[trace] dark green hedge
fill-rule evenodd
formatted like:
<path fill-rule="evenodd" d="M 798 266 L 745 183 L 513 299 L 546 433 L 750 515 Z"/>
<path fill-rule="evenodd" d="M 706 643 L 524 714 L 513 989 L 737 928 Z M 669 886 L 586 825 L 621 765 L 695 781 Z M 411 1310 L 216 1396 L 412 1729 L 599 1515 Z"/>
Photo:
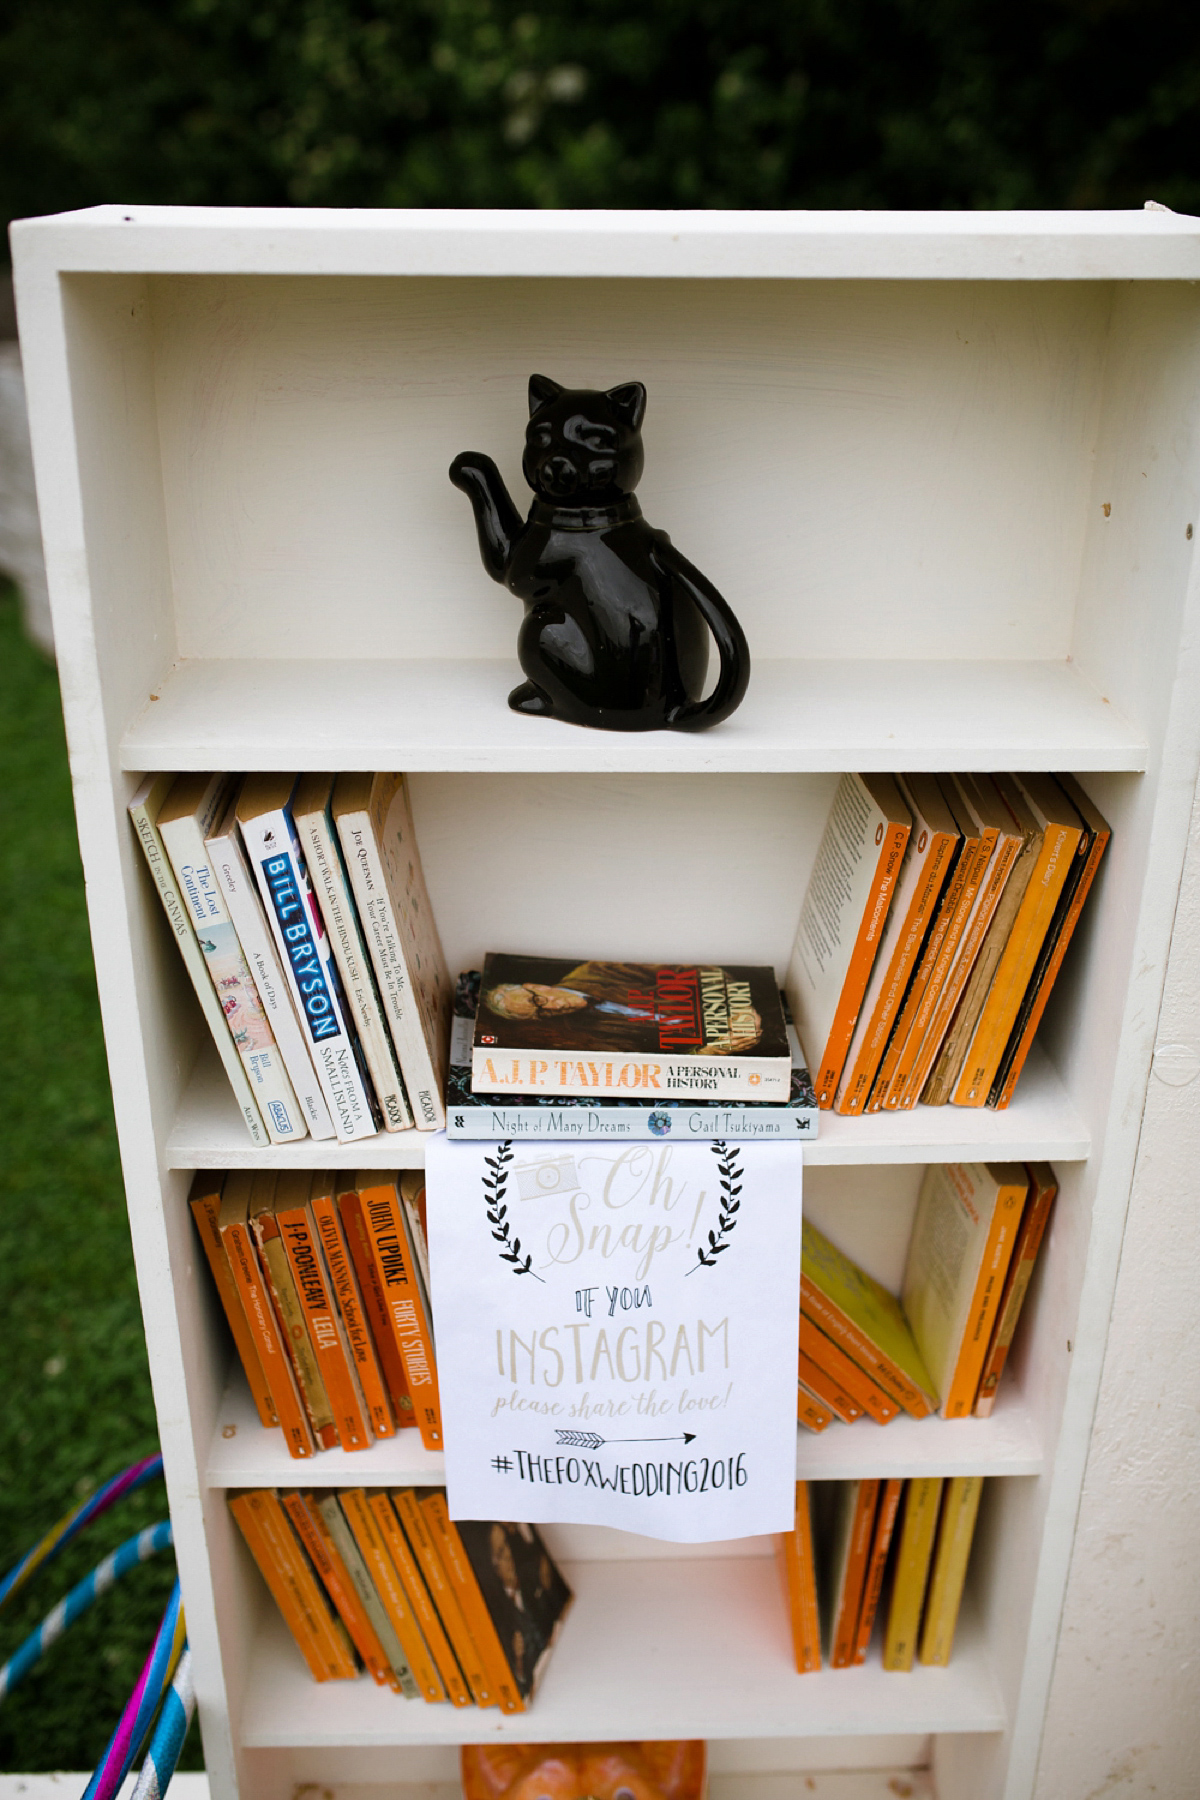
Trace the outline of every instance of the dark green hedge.
<path fill-rule="evenodd" d="M 1139 206 L 1146 197 L 1200 212 L 1200 10 L 1184 0 L 551 0 L 19 0 L 0 8 L 0 199 L 8 217 L 109 201 L 352 205 L 890 207 Z"/>

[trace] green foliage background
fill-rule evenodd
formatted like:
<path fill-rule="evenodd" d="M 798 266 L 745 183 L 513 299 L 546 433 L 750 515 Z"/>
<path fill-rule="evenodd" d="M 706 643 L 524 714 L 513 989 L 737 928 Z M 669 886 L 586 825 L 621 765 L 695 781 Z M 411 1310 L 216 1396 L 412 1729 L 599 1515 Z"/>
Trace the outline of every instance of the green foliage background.
<path fill-rule="evenodd" d="M 357 206 L 900 207 L 1138 207 L 1150 196 L 1179 210 L 1200 210 L 1200 16 L 1189 0 L 662 0 L 160 0 L 9 0 L 0 13 L 0 203 L 10 217 L 106 201 Z"/>

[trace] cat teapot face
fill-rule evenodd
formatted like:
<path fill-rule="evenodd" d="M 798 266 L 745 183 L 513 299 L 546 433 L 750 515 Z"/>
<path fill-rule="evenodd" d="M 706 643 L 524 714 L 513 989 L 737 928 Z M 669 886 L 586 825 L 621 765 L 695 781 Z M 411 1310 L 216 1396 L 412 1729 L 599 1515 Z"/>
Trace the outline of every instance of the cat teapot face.
<path fill-rule="evenodd" d="M 633 492 L 643 472 L 644 458 L 640 430 L 646 407 L 646 390 L 640 382 L 630 382 L 607 391 L 569 390 L 547 377 L 534 374 L 529 381 L 530 414 L 522 466 L 525 479 L 539 497 L 553 505 L 606 506 Z"/>

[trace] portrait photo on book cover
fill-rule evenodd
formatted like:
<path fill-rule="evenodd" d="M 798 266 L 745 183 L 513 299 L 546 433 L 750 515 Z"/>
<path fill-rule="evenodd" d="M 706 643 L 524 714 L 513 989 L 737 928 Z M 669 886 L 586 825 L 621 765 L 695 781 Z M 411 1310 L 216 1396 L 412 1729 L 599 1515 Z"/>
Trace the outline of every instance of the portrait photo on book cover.
<path fill-rule="evenodd" d="M 770 969 L 708 965 L 664 965 L 493 955 L 486 960 L 475 1030 L 475 1045 L 501 1044 L 518 1049 L 627 1054 L 660 1053 L 728 1056 L 748 1053 L 788 1055 L 782 1021 L 776 1026 L 779 1004 Z"/>

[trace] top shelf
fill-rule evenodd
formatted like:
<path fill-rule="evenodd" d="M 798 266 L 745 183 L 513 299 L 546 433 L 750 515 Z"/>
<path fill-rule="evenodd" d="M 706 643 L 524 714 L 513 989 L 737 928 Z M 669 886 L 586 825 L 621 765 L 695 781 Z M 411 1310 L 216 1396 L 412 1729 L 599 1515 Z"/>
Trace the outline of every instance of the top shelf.
<path fill-rule="evenodd" d="M 108 205 L 15 224 L 14 240 L 23 260 L 53 271 L 391 275 L 748 278 L 1087 280 L 1200 279 L 1200 222 L 1165 210 L 1030 212 L 701 211 L 337 210 Z"/>
<path fill-rule="evenodd" d="M 1146 737 L 1093 688 L 1072 663 L 1044 661 L 775 660 L 756 663 L 747 700 L 733 718 L 709 733 L 614 733 L 522 717 L 507 710 L 506 692 L 521 679 L 517 665 L 501 659 L 378 661 L 193 660 L 179 662 L 123 736 L 120 762 L 131 771 L 223 769 L 660 773 L 1037 769 L 1142 771 L 1148 758 Z"/>

